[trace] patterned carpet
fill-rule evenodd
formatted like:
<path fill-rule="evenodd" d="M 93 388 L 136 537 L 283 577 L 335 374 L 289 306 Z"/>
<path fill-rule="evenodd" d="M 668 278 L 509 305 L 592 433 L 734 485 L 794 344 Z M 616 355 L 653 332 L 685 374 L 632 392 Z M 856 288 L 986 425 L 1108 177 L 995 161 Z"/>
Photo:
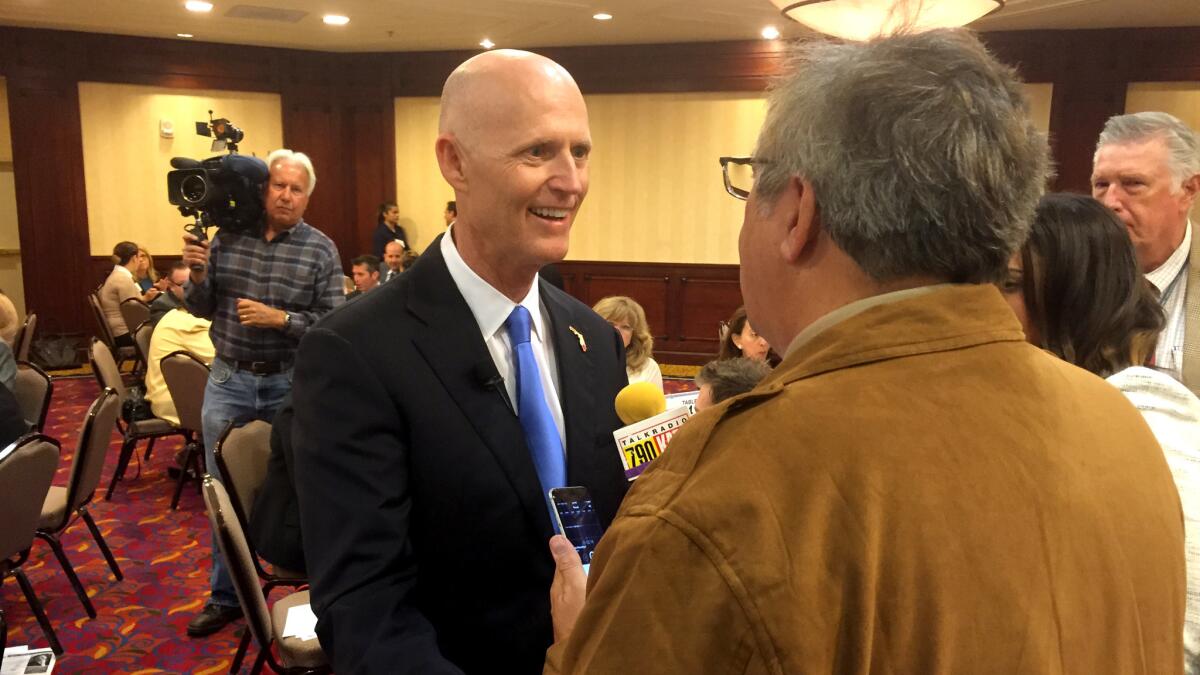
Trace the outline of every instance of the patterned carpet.
<path fill-rule="evenodd" d="M 165 475 L 181 442 L 175 438 L 157 442 L 149 464 L 143 463 L 139 477 L 135 461 L 109 503 L 102 500 L 119 452 L 119 435 L 114 431 L 103 477 L 91 511 L 125 575 L 124 581 L 116 582 L 83 522 L 76 521 L 63 536 L 64 547 L 97 610 L 98 618 L 89 620 L 47 544 L 36 540 L 25 569 L 66 652 L 55 667 L 55 673 L 193 673 L 197 675 L 227 672 L 235 650 L 241 621 L 208 638 L 192 639 L 185 635 L 185 625 L 202 606 L 208 594 L 211 554 L 209 528 L 200 496 L 192 485 L 185 489 L 177 512 L 168 508 L 175 483 Z M 56 379 L 46 432 L 64 445 L 55 484 L 65 486 L 82 418 L 99 391 L 93 378 Z M 0 590 L 0 602 L 10 626 L 8 645 L 48 646 L 14 579 L 8 579 Z M 145 448 L 144 442 L 138 448 L 139 458 Z"/>

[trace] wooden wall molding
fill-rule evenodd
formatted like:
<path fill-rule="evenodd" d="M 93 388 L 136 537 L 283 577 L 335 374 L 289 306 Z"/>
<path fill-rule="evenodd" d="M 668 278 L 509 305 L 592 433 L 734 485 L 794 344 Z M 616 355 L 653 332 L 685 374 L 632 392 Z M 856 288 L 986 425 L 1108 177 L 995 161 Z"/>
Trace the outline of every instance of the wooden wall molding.
<path fill-rule="evenodd" d="M 312 155 L 319 180 L 307 217 L 336 241 L 344 261 L 369 247 L 377 203 L 392 196 L 395 187 L 393 97 L 438 95 L 448 72 L 476 51 L 333 53 L 0 26 L 0 75 L 8 78 L 15 175 L 28 307 L 71 329 L 89 331 L 82 297 L 93 285 L 90 266 L 77 261 L 90 258 L 76 84 L 81 81 L 276 93 L 281 94 L 285 143 Z M 1147 81 L 1200 81 L 1200 27 L 1171 28 L 998 32 L 981 34 L 985 44 L 1029 81 L 1054 83 L 1050 136 L 1058 170 L 1055 189 L 1087 190 L 1094 143 L 1106 117 L 1123 112 L 1127 83 Z M 537 50 L 565 65 L 587 93 L 761 92 L 787 61 L 784 43 L 757 40 L 719 43 L 546 48 Z M 735 295 L 727 284 L 736 280 L 736 267 L 716 266 L 721 272 L 694 266 L 665 266 L 667 301 L 646 300 L 664 306 L 665 347 L 698 354 L 711 321 Z M 567 262 L 566 269 L 593 269 L 591 280 L 577 279 L 582 294 L 612 287 L 603 275 L 611 272 L 608 262 L 591 268 Z M 645 265 L 628 265 L 634 276 L 649 274 Z M 658 286 L 647 278 L 638 289 Z"/>

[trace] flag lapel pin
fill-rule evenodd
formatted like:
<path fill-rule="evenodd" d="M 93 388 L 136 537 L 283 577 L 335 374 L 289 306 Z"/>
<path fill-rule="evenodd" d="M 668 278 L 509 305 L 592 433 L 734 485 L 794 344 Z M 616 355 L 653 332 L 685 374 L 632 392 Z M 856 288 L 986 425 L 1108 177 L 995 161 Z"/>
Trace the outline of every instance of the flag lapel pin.
<path fill-rule="evenodd" d="M 583 335 L 573 326 L 569 326 L 569 329 L 577 338 L 582 352 L 587 352 L 587 344 L 585 339 Z"/>

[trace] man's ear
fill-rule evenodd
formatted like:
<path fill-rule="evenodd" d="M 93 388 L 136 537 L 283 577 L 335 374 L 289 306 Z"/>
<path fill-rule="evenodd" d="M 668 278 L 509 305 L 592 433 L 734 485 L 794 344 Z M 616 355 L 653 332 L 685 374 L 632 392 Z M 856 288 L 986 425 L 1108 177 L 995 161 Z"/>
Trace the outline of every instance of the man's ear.
<path fill-rule="evenodd" d="M 1194 174 L 1183 182 L 1182 188 L 1185 201 L 1189 208 L 1194 205 L 1198 195 L 1200 195 L 1200 174 Z"/>
<path fill-rule="evenodd" d="M 467 180 L 464 165 L 464 157 L 455 137 L 451 134 L 440 134 L 436 140 L 435 145 L 435 151 L 441 173 L 446 181 L 456 190 L 465 191 L 467 186 Z"/>
<path fill-rule="evenodd" d="M 781 244 L 781 250 L 786 262 L 795 263 L 807 254 L 815 243 L 822 229 L 820 221 L 819 209 L 811 181 L 793 175 L 789 180 L 779 201 L 786 201 L 792 211 L 791 217 L 785 237 Z"/>

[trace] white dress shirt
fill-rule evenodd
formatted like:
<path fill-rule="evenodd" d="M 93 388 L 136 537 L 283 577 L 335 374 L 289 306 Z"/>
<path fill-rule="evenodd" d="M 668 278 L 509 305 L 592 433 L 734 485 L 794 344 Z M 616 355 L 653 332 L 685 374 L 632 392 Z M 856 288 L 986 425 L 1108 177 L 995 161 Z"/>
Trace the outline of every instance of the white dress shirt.
<path fill-rule="evenodd" d="M 1183 351 L 1185 334 L 1185 301 L 1188 278 L 1189 253 L 1191 248 L 1192 228 L 1190 221 L 1186 225 L 1184 238 L 1180 245 L 1164 263 L 1154 270 L 1146 274 L 1146 278 L 1161 292 L 1160 301 L 1166 315 L 1166 323 L 1160 337 L 1155 351 L 1154 366 L 1163 370 L 1182 382 Z"/>
<path fill-rule="evenodd" d="M 517 304 L 486 282 L 467 265 L 458 252 L 453 239 L 452 225 L 441 240 L 440 249 L 452 279 L 471 310 L 515 409 L 519 412 L 514 354 L 505 323 Z M 535 275 L 530 291 L 519 303 L 529 311 L 531 318 L 531 347 L 540 372 L 543 392 L 565 452 L 566 444 L 564 419 L 558 393 L 560 380 L 550 330 L 550 317 L 540 302 L 539 285 Z"/>

